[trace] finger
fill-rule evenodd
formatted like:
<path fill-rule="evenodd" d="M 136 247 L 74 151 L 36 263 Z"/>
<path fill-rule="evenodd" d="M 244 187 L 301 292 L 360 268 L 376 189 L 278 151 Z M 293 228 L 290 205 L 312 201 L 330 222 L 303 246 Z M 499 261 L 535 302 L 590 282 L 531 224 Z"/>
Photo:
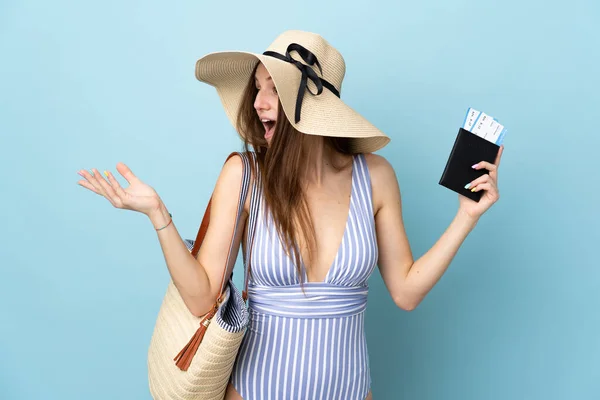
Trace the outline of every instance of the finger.
<path fill-rule="evenodd" d="M 122 203 L 112 187 L 96 169 L 93 169 L 94 174 L 97 176 L 97 180 L 99 184 L 102 188 L 105 194 L 105 196 L 111 203 L 115 207 L 120 208 L 122 205 Z"/>
<path fill-rule="evenodd" d="M 78 172 L 81 176 L 85 178 L 88 183 L 92 185 L 97 193 L 104 196 L 105 194 L 101 186 L 96 178 L 95 174 L 93 170 L 90 172 L 86 170 L 82 170 Z"/>
<path fill-rule="evenodd" d="M 118 198 L 118 208 L 128 208 L 128 205 L 126 203 L 127 195 L 114 176 L 110 171 L 105 171 L 105 174 L 111 186 L 111 187 L 115 194 L 116 198 Z"/>
<path fill-rule="evenodd" d="M 471 189 L 480 184 L 488 182 L 494 182 L 493 178 L 488 174 L 485 174 L 481 176 L 470 182 L 465 185 L 465 189 Z"/>
<path fill-rule="evenodd" d="M 486 161 L 481 161 L 471 167 L 476 170 L 487 169 L 491 174 L 491 172 L 495 172 L 497 169 L 497 165 L 490 163 Z"/>
<path fill-rule="evenodd" d="M 121 162 L 119 162 L 116 167 L 117 170 L 124 178 L 130 184 L 134 181 L 138 180 L 136 176 L 133 173 L 128 166 Z"/>
<path fill-rule="evenodd" d="M 107 176 L 108 180 L 115 192 L 118 197 L 122 200 L 123 200 L 126 195 L 125 191 L 123 189 L 112 173 L 109 171 L 105 171 L 105 175 Z"/>
<path fill-rule="evenodd" d="M 498 194 L 496 186 L 489 182 L 485 182 L 478 185 L 472 188 L 471 191 L 474 192 L 486 191 L 490 196 L 494 197 L 498 197 Z"/>
<path fill-rule="evenodd" d="M 77 183 L 81 186 L 97 194 L 98 195 L 102 196 L 102 194 L 97 191 L 94 186 L 87 181 L 85 180 L 79 180 Z"/>

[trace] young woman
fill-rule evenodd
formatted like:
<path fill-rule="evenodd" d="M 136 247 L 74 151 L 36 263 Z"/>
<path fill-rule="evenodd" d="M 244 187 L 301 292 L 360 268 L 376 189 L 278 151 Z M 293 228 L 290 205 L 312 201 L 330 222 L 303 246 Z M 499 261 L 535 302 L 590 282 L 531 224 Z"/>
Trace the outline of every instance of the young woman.
<path fill-rule="evenodd" d="M 485 211 L 498 200 L 497 176 L 502 147 L 494 165 L 483 161 L 473 167 L 490 171 L 468 185 L 474 191 L 484 191 L 479 203 L 460 195 L 457 216 L 431 249 L 414 261 L 403 224 L 400 190 L 393 168 L 385 158 L 372 153 L 389 143 L 389 138 L 344 103 L 339 96 L 346 68 L 342 55 L 318 34 L 290 30 L 280 35 L 264 54 L 225 52 L 206 55 L 196 63 L 196 77 L 217 89 L 226 112 L 248 148 L 253 147 L 259 164 L 252 177 L 260 180 L 261 209 L 252 246 L 249 291 L 250 325 L 236 361 L 226 399 L 371 399 L 371 383 L 368 354 L 364 331 L 364 311 L 367 305 L 368 279 L 376 265 L 397 307 L 412 311 L 442 277 L 457 251 Z M 228 251 L 242 172 L 241 160 L 234 156 L 224 166 L 214 190 L 209 229 L 196 260 L 189 253 L 158 193 L 135 176 L 125 164 L 117 164 L 117 169 L 130 185 L 124 190 L 110 172 L 105 180 L 97 170 L 81 171 L 80 185 L 108 199 L 114 206 L 147 214 L 157 233 L 170 274 L 190 311 L 201 317 L 213 304 Z M 244 219 L 248 216 L 250 202 L 247 198 Z M 237 237 L 235 246 L 238 250 L 242 237 Z"/>

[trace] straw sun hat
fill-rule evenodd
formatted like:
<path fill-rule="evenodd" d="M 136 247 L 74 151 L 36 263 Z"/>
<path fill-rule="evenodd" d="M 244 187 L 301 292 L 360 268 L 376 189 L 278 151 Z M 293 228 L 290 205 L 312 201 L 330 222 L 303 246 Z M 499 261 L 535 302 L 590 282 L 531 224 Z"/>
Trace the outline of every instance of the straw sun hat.
<path fill-rule="evenodd" d="M 235 127 L 240 102 L 245 88 L 258 61 L 262 62 L 272 78 L 287 118 L 294 128 L 305 134 L 314 135 L 351 138 L 351 151 L 358 153 L 374 152 L 385 146 L 391 139 L 341 100 L 340 95 L 343 79 L 345 75 L 345 62 L 341 54 L 322 37 L 313 33 L 294 30 L 285 32 L 278 36 L 263 54 L 239 51 L 209 53 L 196 62 L 195 74 L 197 79 L 216 88 L 229 119 Z"/>

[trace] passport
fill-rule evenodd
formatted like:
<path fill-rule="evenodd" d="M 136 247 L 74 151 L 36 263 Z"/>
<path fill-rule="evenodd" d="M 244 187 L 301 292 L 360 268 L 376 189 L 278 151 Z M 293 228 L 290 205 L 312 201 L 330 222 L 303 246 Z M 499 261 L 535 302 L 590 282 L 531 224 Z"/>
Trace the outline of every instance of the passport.
<path fill-rule="evenodd" d="M 484 169 L 476 170 L 471 167 L 481 161 L 494 163 L 498 152 L 506 134 L 506 128 L 494 118 L 473 108 L 468 108 L 462 125 L 459 129 L 439 181 L 440 185 L 478 202 L 484 191 L 474 192 L 464 188 L 466 184 L 490 171 Z"/>

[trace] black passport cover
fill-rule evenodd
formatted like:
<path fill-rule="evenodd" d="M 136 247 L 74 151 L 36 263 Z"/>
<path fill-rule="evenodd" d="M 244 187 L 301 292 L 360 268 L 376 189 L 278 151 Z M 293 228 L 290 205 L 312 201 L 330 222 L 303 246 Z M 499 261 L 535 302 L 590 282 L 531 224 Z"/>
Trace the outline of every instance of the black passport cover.
<path fill-rule="evenodd" d="M 475 179 L 490 172 L 486 169 L 475 170 L 471 166 L 483 160 L 494 164 L 499 149 L 499 146 L 464 129 L 460 128 L 449 156 L 444 170 L 440 179 L 439 184 L 471 199 L 478 202 L 484 191 L 473 192 L 469 189 L 464 188 L 465 185 Z"/>

